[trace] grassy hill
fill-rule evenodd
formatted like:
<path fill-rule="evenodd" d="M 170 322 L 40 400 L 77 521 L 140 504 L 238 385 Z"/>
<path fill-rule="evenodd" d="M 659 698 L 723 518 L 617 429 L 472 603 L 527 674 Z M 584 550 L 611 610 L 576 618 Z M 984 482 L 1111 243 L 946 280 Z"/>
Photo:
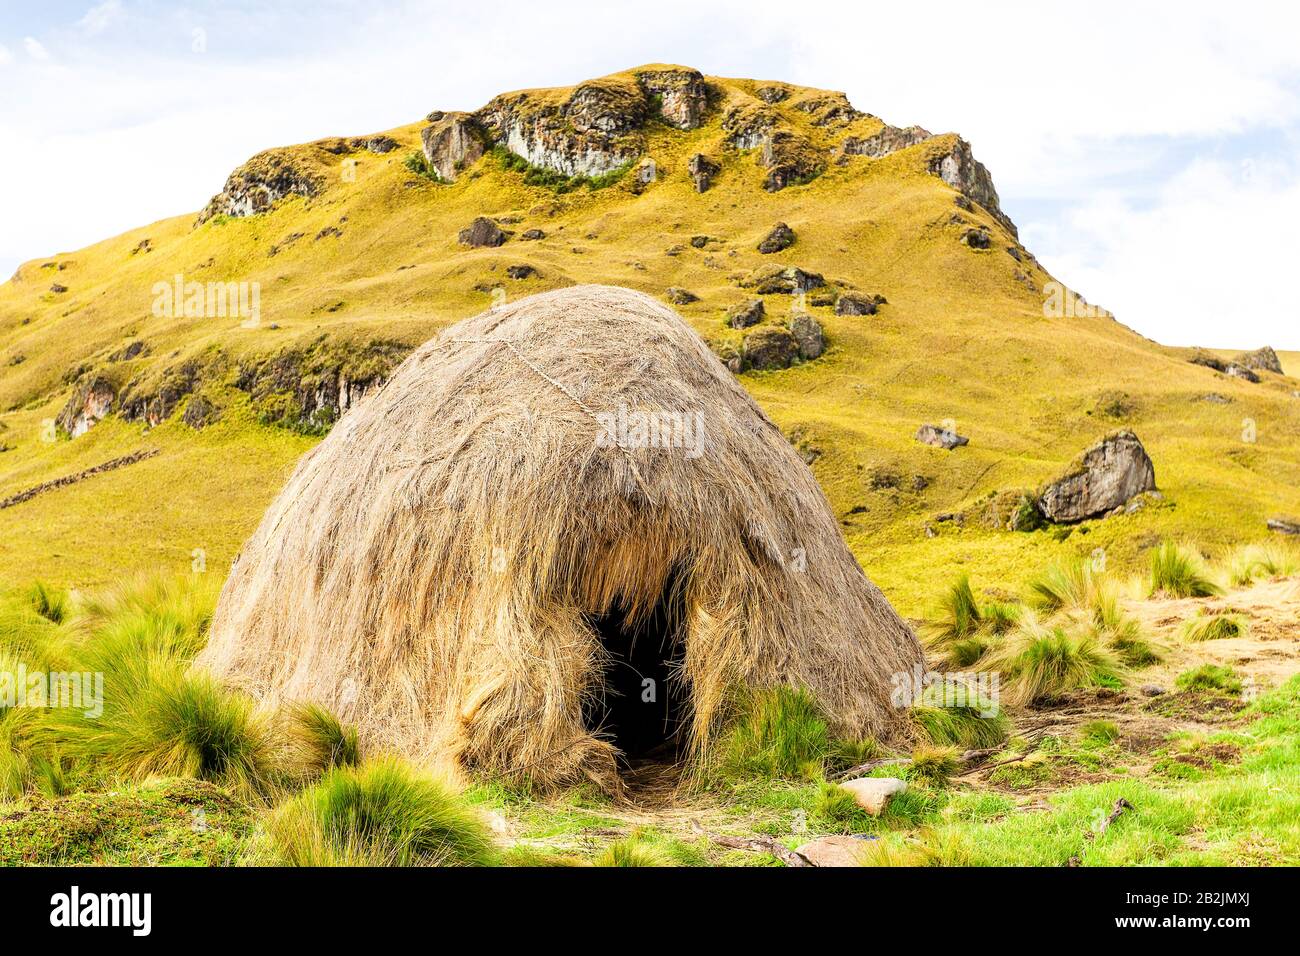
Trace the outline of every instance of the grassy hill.
<path fill-rule="evenodd" d="M 250 163 L 246 176 L 265 176 L 267 162 L 312 185 L 253 215 L 177 215 L 80 250 L 30 260 L 0 291 L 0 500 L 143 450 L 155 455 L 0 508 L 0 583 L 17 587 L 36 577 L 79 588 L 102 584 L 138 568 L 204 566 L 220 576 L 298 459 L 330 424 L 331 388 L 371 386 L 409 350 L 444 327 L 500 301 L 574 283 L 620 284 L 665 298 L 670 287 L 688 290 L 697 300 L 675 307 L 722 355 L 739 346 L 743 334 L 723 323 L 726 309 L 755 297 L 748 276 L 775 263 L 821 274 L 831 287 L 886 296 L 877 315 L 836 315 L 829 299 L 814 292 L 805 304 L 827 333 L 827 353 L 787 369 L 743 372 L 740 380 L 810 461 L 860 562 L 905 614 L 920 614 L 939 577 L 965 569 L 977 587 L 1020 578 L 1048 558 L 1105 548 L 1117 567 L 1135 565 L 1163 537 L 1185 537 L 1213 549 L 1265 536 L 1265 518 L 1300 511 L 1300 381 L 1266 373 L 1254 384 L 1188 362 L 1189 351 L 1154 344 L 1110 317 L 1046 317 L 1044 285 L 1052 281 L 995 209 L 969 199 L 930 170 L 961 145 L 954 134 L 935 136 L 878 157 L 849 154 L 843 144 L 889 133 L 880 119 L 853 111 L 840 95 L 786 85 L 710 77 L 700 123 L 684 130 L 663 118 L 671 96 L 649 99 L 653 112 L 614 144 L 636 159 L 590 182 L 540 174 L 498 147 L 458 169 L 454 183 L 420 171 L 422 121 L 387 132 L 387 153 L 335 140 L 284 148 Z M 1005 531 L 997 517 L 1016 493 L 1056 477 L 1087 444 L 1123 425 L 1137 431 L 1153 460 L 1164 502 L 1129 515 L 1029 533 Z M 159 291 L 178 276 L 185 282 L 256 283 L 260 321 L 156 308 Z M 917 426 L 951 420 L 971 444 L 950 453 L 915 442 Z M 64 426 L 100 385 L 111 395 L 110 414 L 74 438 Z M 458 232 L 483 215 L 512 233 L 503 246 L 474 248 L 458 242 Z M 736 148 L 755 115 L 773 124 L 775 147 Z M 570 89 L 522 94 L 521 109 L 540 111 L 573 101 Z M 778 221 L 792 226 L 798 240 L 779 254 L 755 248 Z M 602 96 L 633 97 L 639 79 L 634 71 L 597 81 Z M 763 294 L 769 327 L 788 320 L 795 299 Z M 690 166 L 697 153 L 718 163 L 710 187 L 698 193 Z M 773 190 L 771 176 L 789 157 L 792 183 Z M 989 236 L 988 248 L 974 248 L 963 238 L 973 229 Z M 639 163 L 653 159 L 654 180 L 644 182 Z M 511 266 L 531 266 L 527 278 L 509 278 Z M 1300 356 L 1282 358 L 1295 376 Z"/>

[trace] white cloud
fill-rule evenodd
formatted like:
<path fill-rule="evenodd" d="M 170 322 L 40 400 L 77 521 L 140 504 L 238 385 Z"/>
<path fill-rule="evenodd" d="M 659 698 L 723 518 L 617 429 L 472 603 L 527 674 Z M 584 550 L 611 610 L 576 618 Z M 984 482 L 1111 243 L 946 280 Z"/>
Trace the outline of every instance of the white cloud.
<path fill-rule="evenodd" d="M 120 0 L 106 0 L 93 7 L 78 21 L 77 26 L 85 33 L 93 35 L 103 32 L 116 19 L 123 13 Z"/>
<path fill-rule="evenodd" d="M 11 52 L 7 47 L 0 43 L 0 66 L 6 65 L 12 61 L 13 57 Z"/>
<path fill-rule="evenodd" d="M 49 59 L 49 54 L 44 45 L 33 37 L 28 36 L 23 39 L 24 47 L 29 56 L 33 59 L 43 61 Z"/>
<path fill-rule="evenodd" d="M 1300 221 L 1300 169 L 1293 165 L 1196 160 L 1163 184 L 1143 207 L 1115 193 L 1101 193 L 1067 210 L 1053 226 L 1025 236 L 1049 270 L 1089 299 L 1114 311 L 1117 319 L 1166 344 L 1300 348 L 1300 298 L 1294 291 L 1296 223 Z"/>

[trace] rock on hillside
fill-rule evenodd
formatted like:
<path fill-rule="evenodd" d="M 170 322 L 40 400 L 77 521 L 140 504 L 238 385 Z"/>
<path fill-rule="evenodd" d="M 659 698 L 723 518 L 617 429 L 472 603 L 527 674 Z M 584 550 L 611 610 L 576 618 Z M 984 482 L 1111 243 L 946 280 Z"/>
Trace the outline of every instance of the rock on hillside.
<path fill-rule="evenodd" d="M 1065 475 L 1048 485 L 1039 496 L 1039 507 L 1045 517 L 1056 523 L 1071 523 L 1103 515 L 1123 505 L 1136 496 L 1156 489 L 1153 463 L 1136 435 L 1132 431 L 1124 430 L 1108 436 L 1085 451 Z"/>
<path fill-rule="evenodd" d="M 708 107 L 709 94 L 707 85 L 699 71 L 685 68 L 643 69 L 636 74 L 642 88 L 657 106 L 658 115 L 666 122 L 680 129 L 689 130 L 698 128 L 702 123 Z"/>
<path fill-rule="evenodd" d="M 1265 346 L 1257 350 L 1240 354 L 1235 360 L 1235 364 L 1245 368 L 1283 374 L 1283 369 L 1279 358 L 1275 351 L 1269 346 Z"/>
<path fill-rule="evenodd" d="M 899 150 L 921 143 L 931 138 L 932 134 L 917 125 L 903 129 L 886 124 L 878 133 L 864 138 L 850 137 L 845 140 L 843 147 L 843 154 L 881 158 Z"/>
<path fill-rule="evenodd" d="M 276 148 L 259 153 L 231 173 L 220 192 L 212 198 L 200 214 L 196 224 L 201 224 L 218 215 L 242 217 L 264 212 L 281 199 L 293 195 L 311 198 L 319 194 L 326 186 L 325 169 L 338 162 L 338 156 L 363 150 L 378 154 L 385 154 L 397 148 L 398 142 L 386 134 L 349 138 L 337 137 L 320 140 L 300 149 Z"/>
<path fill-rule="evenodd" d="M 472 121 L 492 144 L 500 144 L 530 164 L 569 176 L 599 176 L 635 161 L 645 150 L 645 125 L 653 117 L 681 130 L 696 129 L 702 122 L 708 107 L 708 88 L 702 75 L 696 70 L 674 67 L 636 71 L 633 77 L 613 77 L 585 82 L 570 90 L 526 91 L 499 96 L 473 115 Z M 445 157 L 452 165 L 467 161 L 470 154 L 453 150 Z M 435 162 L 426 138 L 426 159 Z"/>
<path fill-rule="evenodd" d="M 80 436 L 109 414 L 116 398 L 116 390 L 107 379 L 96 375 L 78 385 L 66 403 L 56 420 L 56 426 L 73 438 Z"/>
<path fill-rule="evenodd" d="M 935 175 L 970 199 L 979 204 L 1014 236 L 1018 236 L 1017 227 L 1001 210 L 999 198 L 987 168 L 974 157 L 968 142 L 958 138 L 951 150 L 932 159 L 930 163 L 930 172 Z"/>
<path fill-rule="evenodd" d="M 461 170 L 477 161 L 485 151 L 484 140 L 479 129 L 468 114 L 460 112 L 445 113 L 439 120 L 421 131 L 423 152 L 429 166 L 435 170 L 441 179 L 447 182 L 454 182 Z"/>
<path fill-rule="evenodd" d="M 598 176 L 635 161 L 644 151 L 644 124 L 649 115 L 649 103 L 643 90 L 634 83 L 612 79 L 584 82 L 562 99 L 553 95 L 554 91 L 512 93 L 496 97 L 473 116 L 493 144 L 500 144 L 530 164 L 570 176 Z"/>
<path fill-rule="evenodd" d="M 277 201 L 289 195 L 298 195 L 310 198 L 318 194 L 324 187 L 323 177 L 308 168 L 296 153 L 282 149 L 273 149 L 258 154 L 231 173 L 220 193 L 213 197 L 198 218 L 199 225 L 218 215 L 241 217 L 265 211 Z"/>
<path fill-rule="evenodd" d="M 915 440 L 921 443 L 951 451 L 958 447 L 969 445 L 969 438 L 958 434 L 952 429 L 940 427 L 930 424 L 925 424 L 920 427 L 915 435 Z"/>

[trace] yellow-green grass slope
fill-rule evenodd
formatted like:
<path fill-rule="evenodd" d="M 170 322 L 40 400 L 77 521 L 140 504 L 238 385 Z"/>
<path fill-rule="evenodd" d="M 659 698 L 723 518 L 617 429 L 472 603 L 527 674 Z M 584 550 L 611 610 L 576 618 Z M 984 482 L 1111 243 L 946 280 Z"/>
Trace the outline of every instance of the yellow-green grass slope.
<path fill-rule="evenodd" d="M 1266 517 L 1300 511 L 1300 383 L 1273 376 L 1251 385 L 1187 363 L 1186 351 L 1158 346 L 1109 318 L 1045 318 L 1042 287 L 1051 278 L 1029 258 L 1008 254 L 1017 241 L 983 210 L 959 210 L 954 189 L 926 171 L 928 160 L 954 142 L 943 136 L 878 160 L 854 156 L 839 166 L 830 152 L 847 134 L 868 135 L 881 124 L 869 116 L 848 127 L 820 126 L 791 104 L 814 92 L 798 89 L 776 108 L 784 124 L 828 151 L 826 171 L 808 184 L 765 193 L 755 151 L 725 149 L 721 119 L 730 104 L 751 101 L 755 82 L 709 78 L 721 100 L 697 131 L 649 125 L 648 149 L 660 178 L 637 193 L 631 175 L 609 188 L 556 194 L 486 156 L 448 186 L 414 175 L 403 162 L 419 145 L 420 122 L 389 132 L 402 145 L 388 154 L 354 153 L 355 167 L 311 145 L 293 149 L 327 181 L 318 197 L 285 199 L 267 214 L 196 224 L 193 212 L 149 225 L 82 250 L 32 260 L 0 288 L 0 448 L 0 498 L 140 449 L 158 448 L 159 456 L 0 511 L 0 581 L 14 586 L 37 577 L 78 587 L 111 581 L 135 567 L 186 567 L 196 547 L 221 574 L 311 438 L 259 423 L 245 396 L 222 381 L 206 387 L 227 410 L 221 423 L 199 433 L 173 418 L 152 431 L 110 418 L 75 440 L 44 441 L 80 370 L 101 369 L 121 380 L 153 380 L 186 359 L 222 352 L 230 365 L 327 338 L 346 353 L 374 340 L 414 346 L 440 328 L 491 306 L 494 286 L 514 297 L 582 281 L 622 285 L 660 296 L 676 285 L 700 297 L 679 310 L 702 335 L 718 344 L 739 339 L 721 320 L 724 309 L 751 296 L 737 281 L 757 267 L 790 263 L 889 299 L 876 317 L 840 317 L 814 306 L 831 346 L 824 357 L 782 372 L 746 373 L 741 379 L 769 415 L 801 446 L 820 453 L 813 464 L 858 559 L 904 613 L 920 613 L 935 569 L 967 568 L 975 585 L 1018 576 L 1059 554 L 1108 547 L 1112 561 L 1137 563 L 1141 547 L 1163 536 L 1184 535 L 1214 547 L 1259 537 Z M 1033 487 L 1054 477 L 1085 445 L 1122 424 L 1135 429 L 1151 454 L 1167 504 L 1102 522 L 1062 543 L 1046 531 L 1028 535 L 980 527 L 978 504 L 991 493 Z M 261 324 L 241 329 L 240 318 L 159 318 L 151 314 L 154 284 L 179 274 L 189 281 L 253 281 L 261 285 Z M 498 249 L 458 245 L 457 232 L 477 216 L 514 217 L 515 238 Z M 972 442 L 952 454 L 915 443 L 916 426 L 950 419 Z M 711 190 L 696 194 L 686 163 L 698 151 L 723 161 Z M 777 220 L 794 227 L 799 241 L 784 253 L 761 256 L 754 247 Z M 149 342 L 149 356 L 110 364 L 107 355 L 137 337 Z M 971 250 L 959 237 L 981 223 L 993 234 L 990 250 Z M 767 296 L 768 325 L 786 321 L 789 296 Z M 504 272 L 511 264 L 532 264 L 539 276 L 514 282 Z M 931 520 L 939 512 L 971 511 L 964 528 Z M 548 238 L 522 243 L 517 234 L 535 226 Z M 1212 391 L 1232 400 L 1228 405 L 1198 400 Z M 1243 440 L 1245 418 L 1254 423 L 1254 441 Z M 702 249 L 689 244 L 697 234 L 713 237 Z"/>

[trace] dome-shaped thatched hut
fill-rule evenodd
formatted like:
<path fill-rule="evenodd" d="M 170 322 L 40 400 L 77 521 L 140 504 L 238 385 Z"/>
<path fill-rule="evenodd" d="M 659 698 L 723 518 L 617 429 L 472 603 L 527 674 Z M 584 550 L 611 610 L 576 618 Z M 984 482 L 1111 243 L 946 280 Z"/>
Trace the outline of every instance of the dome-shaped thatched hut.
<path fill-rule="evenodd" d="M 529 776 L 544 784 L 613 779 L 619 752 L 637 755 L 670 742 L 686 755 L 703 753 L 718 731 L 729 693 L 736 687 L 787 684 L 809 688 L 839 733 L 889 737 L 901 726 L 902 714 L 890 703 L 891 677 L 921 664 L 918 641 L 849 553 L 821 488 L 793 448 L 695 333 L 671 310 L 640 292 L 587 285 L 538 295 L 458 323 L 410 355 L 381 390 L 343 418 L 321 444 L 305 456 L 239 557 L 221 596 L 202 664 L 271 703 L 311 700 L 358 724 L 364 743 L 423 759 L 452 757 L 469 771 Z"/>

